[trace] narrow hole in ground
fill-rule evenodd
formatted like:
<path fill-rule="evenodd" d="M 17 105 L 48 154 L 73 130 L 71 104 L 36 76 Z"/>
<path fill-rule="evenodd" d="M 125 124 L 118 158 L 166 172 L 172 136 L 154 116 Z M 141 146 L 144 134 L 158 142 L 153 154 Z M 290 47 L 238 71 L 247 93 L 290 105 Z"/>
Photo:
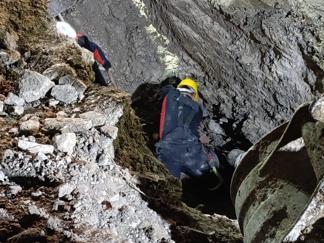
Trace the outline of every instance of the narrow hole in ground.
<path fill-rule="evenodd" d="M 225 154 L 220 149 L 215 147 L 215 150 L 221 162 L 221 166 L 220 171 L 224 179 L 224 184 L 218 189 L 213 191 L 209 189 L 215 186 L 218 181 L 214 174 L 208 174 L 198 179 L 187 179 L 182 181 L 183 189 L 183 193 L 182 200 L 189 206 L 198 209 L 204 213 L 211 214 L 217 213 L 228 217 L 234 219 L 236 218 L 234 208 L 230 198 L 230 183 L 234 170 L 226 161 Z M 141 119 L 143 129 L 146 134 L 149 148 L 155 153 L 155 149 L 154 145 L 158 140 L 159 123 L 160 119 L 160 113 L 162 102 L 162 98 L 159 94 L 161 88 L 166 85 L 169 84 L 176 86 L 180 80 L 175 77 L 167 79 L 161 83 L 157 84 L 149 83 L 145 83 L 139 86 L 132 96 L 132 107 L 135 111 L 137 116 Z M 237 131 L 231 135 L 233 135 L 230 145 L 227 143 L 225 148 L 228 152 L 231 148 L 239 148 L 246 149 L 239 145 L 242 144 L 247 144 L 243 137 Z M 215 114 L 210 114 L 210 117 L 215 118 Z M 228 130 L 225 126 L 224 130 Z M 237 138 L 237 142 L 233 141 Z M 251 145 L 248 143 L 247 147 Z"/>

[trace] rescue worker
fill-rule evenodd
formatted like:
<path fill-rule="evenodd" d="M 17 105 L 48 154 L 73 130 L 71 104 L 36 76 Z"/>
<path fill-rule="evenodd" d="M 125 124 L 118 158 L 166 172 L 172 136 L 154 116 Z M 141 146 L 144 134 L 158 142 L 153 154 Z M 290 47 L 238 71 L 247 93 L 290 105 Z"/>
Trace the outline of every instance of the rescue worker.
<path fill-rule="evenodd" d="M 95 43 L 89 40 L 89 38 L 83 33 L 78 33 L 77 36 L 77 41 L 80 46 L 92 52 L 94 56 L 95 61 L 97 61 L 93 64 L 92 68 L 95 73 L 95 81 L 100 84 L 103 85 L 107 85 L 106 81 L 101 72 L 98 64 L 102 65 L 102 66 L 106 71 L 108 75 L 110 80 L 116 89 L 118 87 L 117 86 L 113 78 L 111 71 L 111 64 L 101 48 Z"/>
<path fill-rule="evenodd" d="M 112 84 L 113 84 L 116 89 L 118 87 L 117 86 L 113 78 L 111 71 L 111 64 L 101 48 L 95 43 L 89 40 L 89 38 L 83 33 L 78 33 L 78 35 L 70 24 L 64 21 L 57 21 L 56 26 L 58 33 L 62 34 L 75 40 L 76 40 L 79 45 L 93 53 L 95 61 L 97 61 L 93 64 L 92 68 L 95 73 L 95 82 L 96 82 L 102 85 L 107 85 L 107 83 L 105 79 L 100 70 L 99 65 L 103 65 L 102 66 L 106 71 Z"/>
<path fill-rule="evenodd" d="M 201 176 L 210 169 L 215 169 L 220 165 L 216 154 L 207 154 L 200 140 L 199 127 L 203 117 L 202 109 L 199 103 L 198 86 L 195 81 L 189 78 L 186 78 L 181 81 L 176 88 L 170 85 L 163 87 L 160 95 L 165 96 L 162 103 L 162 108 L 160 118 L 160 124 L 159 135 L 160 141 L 155 145 L 157 156 L 166 166 L 172 175 L 180 179 L 184 177 L 197 177 Z"/>

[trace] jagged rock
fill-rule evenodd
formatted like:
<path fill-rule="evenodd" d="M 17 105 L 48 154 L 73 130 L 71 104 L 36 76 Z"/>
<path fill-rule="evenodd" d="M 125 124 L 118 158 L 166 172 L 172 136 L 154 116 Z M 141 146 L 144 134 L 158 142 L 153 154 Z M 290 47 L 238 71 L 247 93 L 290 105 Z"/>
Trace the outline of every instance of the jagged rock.
<path fill-rule="evenodd" d="M 24 107 L 22 106 L 14 106 L 13 109 L 12 113 L 15 115 L 20 115 L 24 114 Z"/>
<path fill-rule="evenodd" d="M 52 154 L 54 151 L 54 147 L 53 145 L 41 144 L 36 143 L 23 140 L 19 140 L 18 143 L 18 147 L 23 150 L 26 151 L 27 151 L 33 154 L 40 153 L 40 152 L 44 154 Z"/>
<path fill-rule="evenodd" d="M 48 118 L 44 120 L 44 128 L 48 130 L 53 130 L 65 132 L 72 132 L 79 133 L 77 132 L 83 133 L 92 128 L 92 123 L 90 120 L 86 120 L 81 118 Z"/>
<path fill-rule="evenodd" d="M 22 187 L 18 185 L 11 185 L 10 187 L 9 185 L 10 193 L 11 195 L 15 195 L 19 193 L 21 190 L 22 192 Z"/>
<path fill-rule="evenodd" d="M 13 159 L 15 154 L 14 153 L 12 150 L 8 149 L 6 149 L 3 154 L 3 160 L 9 160 Z"/>
<path fill-rule="evenodd" d="M 10 65 L 15 63 L 19 61 L 21 57 L 21 55 L 18 51 L 12 50 L 4 50 L 0 51 L 0 61 L 4 63 L 6 65 Z"/>
<path fill-rule="evenodd" d="M 25 100 L 10 92 L 4 102 L 6 105 L 19 106 L 24 106 L 25 102 Z"/>
<path fill-rule="evenodd" d="M 77 141 L 77 139 L 75 133 L 63 133 L 62 135 L 58 135 L 54 137 L 55 146 L 56 146 L 59 151 L 65 152 L 70 155 L 71 154 L 72 154 Z"/>
<path fill-rule="evenodd" d="M 49 100 L 49 106 L 52 107 L 56 107 L 59 103 L 60 102 L 52 98 L 50 99 Z"/>
<path fill-rule="evenodd" d="M 50 81 L 51 80 L 47 77 L 36 72 L 29 70 L 25 70 L 23 77 L 19 80 L 19 96 L 23 98 L 27 103 L 32 102 L 44 97 L 47 93 L 55 84 L 54 82 Z"/>
<path fill-rule="evenodd" d="M 9 220 L 14 220 L 14 218 L 11 214 L 10 215 L 6 209 L 0 208 L 0 218 L 2 221 L 6 220 L 11 221 Z M 0 180 L 1 182 L 1 178 Z"/>
<path fill-rule="evenodd" d="M 39 152 L 36 157 L 35 160 L 42 162 L 43 161 L 48 160 L 48 157 L 44 154 L 45 153 Z"/>
<path fill-rule="evenodd" d="M 17 34 L 14 32 L 9 32 L 4 29 L 6 28 L 1 27 L 0 32 L 0 48 L 11 49 L 15 50 L 17 47 L 17 42 L 19 38 Z"/>
<path fill-rule="evenodd" d="M 74 87 L 70 85 L 57 85 L 51 89 L 51 94 L 55 99 L 67 104 L 70 104 L 74 102 L 78 99 L 78 93 Z"/>
<path fill-rule="evenodd" d="M 30 120 L 23 122 L 20 124 L 20 131 L 25 132 L 29 132 L 33 133 L 38 131 L 40 127 L 40 121 L 39 123 L 38 119 L 30 119 Z"/>
<path fill-rule="evenodd" d="M 47 227 L 52 230 L 56 231 L 60 231 L 62 229 L 61 222 L 58 218 L 54 217 L 50 217 L 47 222 Z"/>
<path fill-rule="evenodd" d="M 103 126 L 105 124 L 106 120 L 106 116 L 103 114 L 98 112 L 92 111 L 88 111 L 90 112 L 86 112 L 79 115 L 79 117 L 83 119 L 92 121 L 93 128 L 94 127 L 99 126 Z"/>
<path fill-rule="evenodd" d="M 76 187 L 75 186 L 68 183 L 63 184 L 62 186 L 60 186 L 59 190 L 58 197 L 61 198 L 65 197 L 69 195 L 74 191 Z"/>
<path fill-rule="evenodd" d="M 221 128 L 220 124 L 216 123 L 214 120 L 210 120 L 209 124 L 208 125 L 209 128 L 213 133 L 221 135 L 226 136 L 226 134 L 222 127 Z"/>
<path fill-rule="evenodd" d="M 59 84 L 63 85 L 66 84 L 72 85 L 76 90 L 78 93 L 79 99 L 81 100 L 84 96 L 84 92 L 86 91 L 87 87 L 82 81 L 70 75 L 66 75 L 66 76 L 60 78 L 59 80 Z"/>
<path fill-rule="evenodd" d="M 67 118 L 68 116 L 64 111 L 60 111 L 56 113 L 56 117 L 58 118 L 62 117 L 60 118 Z"/>
<path fill-rule="evenodd" d="M 11 134 L 14 135 L 18 135 L 19 133 L 19 129 L 16 127 L 12 128 L 9 130 L 10 135 Z"/>
<path fill-rule="evenodd" d="M 31 196 L 35 198 L 38 198 L 44 194 L 39 190 L 36 191 L 31 193 Z"/>
<path fill-rule="evenodd" d="M 0 170 L 0 181 L 1 183 L 7 181 L 8 179 L 6 175 L 5 175 L 3 171 Z"/>
<path fill-rule="evenodd" d="M 104 127 L 103 125 L 100 129 L 100 131 L 104 133 L 104 134 L 109 136 L 113 139 L 116 139 L 118 134 L 118 128 L 116 126 L 106 125 Z"/>
<path fill-rule="evenodd" d="M 41 208 L 39 208 L 35 205 L 30 205 L 28 208 L 28 213 L 32 215 L 37 215 L 43 218 L 49 218 L 49 214 L 47 213 L 45 209 Z"/>
<path fill-rule="evenodd" d="M 57 63 L 59 64 L 54 64 L 54 65 L 47 69 L 43 72 L 43 75 L 49 78 L 51 81 L 59 79 L 64 76 L 67 75 L 77 76 L 76 75 L 75 70 L 69 65 L 65 63 Z M 58 83 L 61 84 L 67 84 L 65 83 Z"/>
<path fill-rule="evenodd" d="M 4 112 L 4 102 L 2 101 L 0 101 L 0 113 Z"/>

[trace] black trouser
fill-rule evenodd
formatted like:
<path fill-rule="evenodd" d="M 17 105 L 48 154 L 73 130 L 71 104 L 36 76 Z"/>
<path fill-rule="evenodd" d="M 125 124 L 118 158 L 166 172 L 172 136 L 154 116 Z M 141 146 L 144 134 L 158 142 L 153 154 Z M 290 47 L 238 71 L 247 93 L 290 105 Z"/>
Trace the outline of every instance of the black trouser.
<path fill-rule="evenodd" d="M 95 83 L 97 83 L 104 86 L 106 86 L 111 82 L 107 82 L 104 77 L 100 70 L 98 65 L 97 62 L 94 62 L 93 66 L 92 64 L 92 68 L 95 73 Z"/>

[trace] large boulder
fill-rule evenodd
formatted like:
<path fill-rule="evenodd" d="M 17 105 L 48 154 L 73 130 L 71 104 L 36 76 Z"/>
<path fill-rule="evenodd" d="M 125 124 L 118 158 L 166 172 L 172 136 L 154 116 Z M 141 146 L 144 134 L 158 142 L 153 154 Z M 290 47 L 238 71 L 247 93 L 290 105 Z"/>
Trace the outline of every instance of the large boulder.
<path fill-rule="evenodd" d="M 32 102 L 44 97 L 47 93 L 55 84 L 54 82 L 50 81 L 51 80 L 47 77 L 36 72 L 29 70 L 25 70 L 25 72 L 21 79 L 19 81 L 19 96 L 25 99 L 26 102 Z"/>

